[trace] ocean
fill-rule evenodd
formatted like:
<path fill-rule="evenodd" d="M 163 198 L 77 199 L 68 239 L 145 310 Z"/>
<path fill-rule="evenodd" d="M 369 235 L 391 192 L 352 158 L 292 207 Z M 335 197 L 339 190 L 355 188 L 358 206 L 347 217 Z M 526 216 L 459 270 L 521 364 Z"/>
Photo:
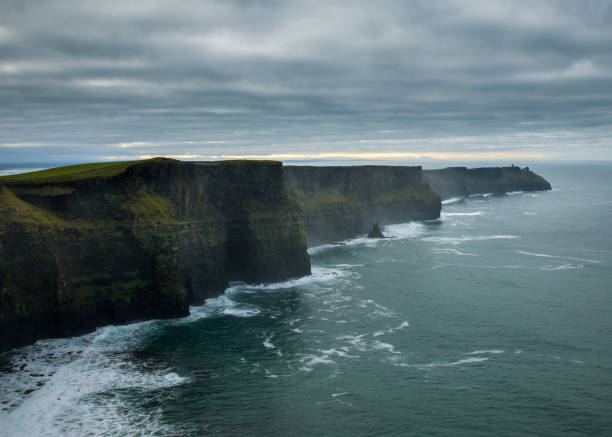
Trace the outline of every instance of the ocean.
<path fill-rule="evenodd" d="M 476 196 L 445 200 L 440 220 L 384 226 L 384 241 L 361 238 L 310 248 L 313 275 L 285 282 L 265 285 L 232 284 L 225 294 L 191 310 L 190 317 L 100 328 L 94 333 L 75 338 L 44 340 L 0 355 L 0 436 L 11 436 L 511 436 L 612 436 L 612 165 L 551 165 L 541 164 L 532 169 L 552 183 L 553 191 Z"/>

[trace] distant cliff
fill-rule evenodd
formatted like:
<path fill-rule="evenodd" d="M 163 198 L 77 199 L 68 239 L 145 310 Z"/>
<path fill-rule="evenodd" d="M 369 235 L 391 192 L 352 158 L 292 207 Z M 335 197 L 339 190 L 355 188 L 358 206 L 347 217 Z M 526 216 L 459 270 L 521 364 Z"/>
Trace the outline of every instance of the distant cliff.
<path fill-rule="evenodd" d="M 0 178 L 0 343 L 0 350 L 29 343 L 39 338 L 74 335 L 90 331 L 101 325 L 153 318 L 174 317 L 188 314 L 188 305 L 222 293 L 231 279 L 258 282 L 278 281 L 311 273 L 300 209 L 286 194 L 282 177 L 282 164 L 277 162 L 231 161 L 211 163 L 187 163 L 163 158 L 141 162 L 91 164 L 53 169 L 31 174 Z"/>
<path fill-rule="evenodd" d="M 343 166 L 329 167 L 307 166 L 284 166 L 284 179 L 289 195 L 295 199 L 304 213 L 304 220 L 308 244 L 315 245 L 349 238 L 368 232 L 374 223 L 386 224 L 406 222 L 412 220 L 425 220 L 439 217 L 441 205 L 439 196 L 424 181 L 421 167 L 393 166 L 371 166 Z"/>
<path fill-rule="evenodd" d="M 494 167 L 467 169 L 466 167 L 452 167 L 436 170 L 425 170 L 424 175 L 430 186 L 443 199 L 455 197 L 467 196 L 472 194 L 501 193 L 516 191 L 527 191 L 550 190 L 551 186 L 545 179 L 526 168 L 512 167 Z"/>

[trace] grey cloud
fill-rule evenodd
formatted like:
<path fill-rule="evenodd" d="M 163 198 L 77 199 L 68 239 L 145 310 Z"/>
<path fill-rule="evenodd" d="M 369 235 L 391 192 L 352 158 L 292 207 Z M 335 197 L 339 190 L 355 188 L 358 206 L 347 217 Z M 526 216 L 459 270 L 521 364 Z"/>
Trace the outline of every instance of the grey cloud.
<path fill-rule="evenodd" d="M 538 149 L 552 158 L 611 158 L 612 129 L 612 2 L 602 0 L 517 2 L 483 0 L 390 2 L 324 1 L 187 1 L 181 2 L 3 1 L 0 13 L 0 162 L 44 159 L 72 161 L 144 154 L 258 154 L 303 151 L 488 151 L 490 146 L 509 151 Z M 572 137 L 538 134 L 571 131 Z M 123 149 L 116 144 L 132 142 L 141 145 Z M 576 141 L 583 141 L 581 152 L 576 153 Z M 26 147 L 17 143 L 40 144 Z"/>

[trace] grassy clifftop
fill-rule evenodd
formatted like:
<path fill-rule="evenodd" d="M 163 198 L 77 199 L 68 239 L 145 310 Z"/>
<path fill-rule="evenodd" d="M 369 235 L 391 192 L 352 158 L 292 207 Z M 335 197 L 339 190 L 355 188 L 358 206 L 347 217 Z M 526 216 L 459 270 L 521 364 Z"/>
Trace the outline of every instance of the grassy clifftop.
<path fill-rule="evenodd" d="M 153 161 L 154 160 L 141 160 L 137 161 L 103 162 L 80 164 L 53 168 L 37 171 L 5 176 L 0 177 L 0 184 L 10 185 L 15 184 L 42 183 L 49 182 L 65 182 L 97 177 L 111 177 L 121 173 L 131 166 Z"/>

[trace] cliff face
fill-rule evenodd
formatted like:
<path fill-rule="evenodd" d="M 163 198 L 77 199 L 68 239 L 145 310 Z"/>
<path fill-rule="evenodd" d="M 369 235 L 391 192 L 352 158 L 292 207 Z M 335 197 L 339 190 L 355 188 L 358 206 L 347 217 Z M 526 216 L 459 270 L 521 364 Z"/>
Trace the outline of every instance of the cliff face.
<path fill-rule="evenodd" d="M 190 303 L 202 303 L 205 298 L 220 294 L 232 279 L 253 282 L 278 281 L 311 273 L 300 209 L 288 197 L 283 184 L 281 164 L 276 162 L 251 162 L 187 163 L 163 159 L 147 161 L 61 175 L 45 173 L 32 179 L 0 178 L 0 345 L 0 350 L 29 343 L 39 338 L 74 335 L 90 331 L 104 324 L 186 315 Z"/>
<path fill-rule="evenodd" d="M 398 223 L 413 220 L 425 220 L 439 217 L 441 205 L 439 196 L 424 182 L 421 167 L 379 166 L 318 167 L 313 166 L 284 166 L 284 180 L 289 194 L 295 199 L 304 213 L 304 220 L 308 244 L 315 245 L 350 238 L 360 234 L 367 233 L 375 222 L 382 224 Z"/>
<path fill-rule="evenodd" d="M 551 186 L 545 179 L 526 168 L 513 167 L 493 167 L 468 169 L 464 167 L 451 167 L 444 169 L 423 171 L 430 186 L 443 199 L 466 196 L 473 194 L 495 193 L 499 194 L 514 191 L 527 191 L 550 190 Z"/>

